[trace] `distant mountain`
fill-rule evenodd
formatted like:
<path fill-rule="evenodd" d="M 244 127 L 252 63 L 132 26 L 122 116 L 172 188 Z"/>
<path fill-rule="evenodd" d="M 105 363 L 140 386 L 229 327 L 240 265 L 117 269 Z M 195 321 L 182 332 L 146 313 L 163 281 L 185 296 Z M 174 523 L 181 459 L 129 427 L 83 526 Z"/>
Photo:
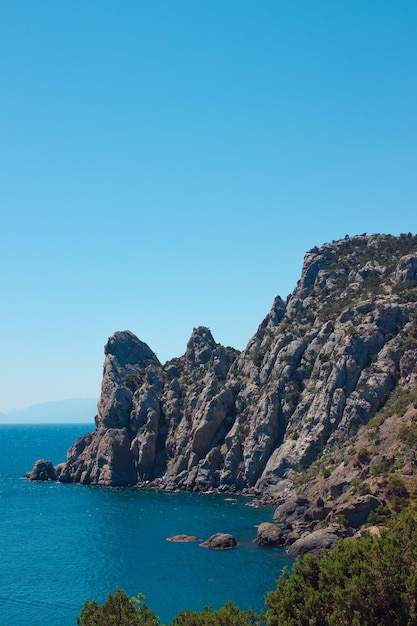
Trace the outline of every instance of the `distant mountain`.
<path fill-rule="evenodd" d="M 89 398 L 87 399 L 74 399 L 41 403 L 29 407 L 0 414 L 0 423 L 6 423 L 10 424 L 19 423 L 89 423 L 94 424 L 94 418 L 97 412 L 97 398 Z"/>

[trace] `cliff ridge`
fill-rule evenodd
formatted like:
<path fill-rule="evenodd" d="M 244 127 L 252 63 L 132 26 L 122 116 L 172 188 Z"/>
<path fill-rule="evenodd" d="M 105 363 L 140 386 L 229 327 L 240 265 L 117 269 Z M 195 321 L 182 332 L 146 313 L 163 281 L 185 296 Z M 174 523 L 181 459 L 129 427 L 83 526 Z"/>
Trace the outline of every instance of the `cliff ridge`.
<path fill-rule="evenodd" d="M 348 450 L 356 445 L 351 441 L 379 414 L 396 393 L 412 394 L 417 384 L 417 237 L 410 234 L 394 237 L 389 235 L 355 236 L 311 249 L 305 256 L 300 280 L 286 302 L 277 295 L 269 312 L 243 352 L 217 344 L 208 328 L 195 327 L 183 355 L 162 365 L 152 350 L 129 331 L 116 332 L 107 342 L 95 432 L 80 438 L 70 449 L 65 462 L 54 468 L 58 481 L 100 485 L 146 485 L 170 490 L 248 492 L 279 502 L 293 497 L 306 500 L 302 515 L 318 501 L 320 511 L 309 515 L 315 523 L 330 513 L 325 501 L 332 500 L 333 507 L 342 502 L 343 489 L 356 479 L 365 481 L 371 463 L 350 463 Z M 413 452 L 410 446 L 404 454 L 410 456 L 408 472 L 414 477 Z M 358 495 L 376 497 L 369 510 L 383 501 L 376 492 Z M 395 428 L 389 445 L 399 441 Z M 324 471 L 323 458 L 330 460 Z M 307 486 L 302 477 L 311 477 Z M 321 473 L 321 483 L 313 472 Z M 412 428 L 408 421 L 403 428 Z"/>

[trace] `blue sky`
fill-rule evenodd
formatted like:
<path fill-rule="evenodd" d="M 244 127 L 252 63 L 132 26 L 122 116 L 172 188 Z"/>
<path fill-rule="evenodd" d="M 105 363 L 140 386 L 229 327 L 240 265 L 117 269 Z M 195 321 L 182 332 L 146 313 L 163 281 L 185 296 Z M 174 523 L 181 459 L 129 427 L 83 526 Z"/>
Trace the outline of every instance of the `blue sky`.
<path fill-rule="evenodd" d="M 104 344 L 113 331 L 131 329 L 164 360 L 183 354 L 194 326 L 208 325 L 217 341 L 243 349 L 279 293 L 284 299 L 296 286 L 306 249 L 350 234 L 417 232 L 417 2 L 411 1 L 237 0 L 20 0 L 0 3 L 0 214 L 1 305 L 0 316 L 0 412 L 50 400 L 99 396 Z"/>

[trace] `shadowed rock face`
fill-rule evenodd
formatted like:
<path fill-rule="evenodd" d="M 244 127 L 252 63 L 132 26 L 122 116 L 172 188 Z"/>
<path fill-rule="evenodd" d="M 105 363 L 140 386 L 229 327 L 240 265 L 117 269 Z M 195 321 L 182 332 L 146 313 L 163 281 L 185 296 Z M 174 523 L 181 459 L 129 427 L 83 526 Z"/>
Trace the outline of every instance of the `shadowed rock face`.
<path fill-rule="evenodd" d="M 61 482 L 77 482 L 85 484 L 95 484 L 105 486 L 123 486 L 132 485 L 138 482 L 130 448 L 131 440 L 130 431 L 126 428 L 107 428 L 92 434 L 88 434 L 80 438 L 68 452 L 67 457 L 67 462 L 58 466 L 56 472 Z"/>
<path fill-rule="evenodd" d="M 128 365 L 140 363 L 144 365 L 149 361 L 154 361 L 159 363 L 156 356 L 146 344 L 142 342 L 130 331 L 116 333 L 116 334 L 110 337 L 105 347 L 105 356 L 114 357 L 118 365 L 122 368 L 127 367 Z"/>
<path fill-rule="evenodd" d="M 35 464 L 31 472 L 25 475 L 26 477 L 34 481 L 50 481 L 48 480 L 57 481 L 57 474 L 51 462 L 40 459 Z"/>
<path fill-rule="evenodd" d="M 375 235 L 349 238 L 311 250 L 306 254 L 300 280 L 286 302 L 277 296 L 270 311 L 242 353 L 216 343 L 209 329 L 202 326 L 194 329 L 183 356 L 162 365 L 149 347 L 129 331 L 116 332 L 106 343 L 102 387 L 96 419 L 96 431 L 79 439 L 69 451 L 67 461 L 54 469 L 59 480 L 101 485 L 151 485 L 170 490 L 210 491 L 240 491 L 252 487 L 260 493 L 279 493 L 297 472 L 304 472 L 323 451 L 335 449 L 348 439 L 349 432 L 368 421 L 385 403 L 397 386 L 410 387 L 417 382 L 417 348 L 413 339 L 417 333 L 417 238 L 410 236 L 395 237 Z"/>
<path fill-rule="evenodd" d="M 288 554 L 295 557 L 301 556 L 308 553 L 310 554 L 319 555 L 326 549 L 334 548 L 338 541 L 343 535 L 331 529 L 319 529 L 299 539 L 289 546 L 288 550 Z"/>

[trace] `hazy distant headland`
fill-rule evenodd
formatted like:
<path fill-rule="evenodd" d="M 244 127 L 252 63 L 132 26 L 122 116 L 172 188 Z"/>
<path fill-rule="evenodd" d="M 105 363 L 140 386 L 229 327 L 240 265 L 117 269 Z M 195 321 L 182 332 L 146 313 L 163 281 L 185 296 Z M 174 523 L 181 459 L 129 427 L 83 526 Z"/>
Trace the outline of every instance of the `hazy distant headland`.
<path fill-rule="evenodd" d="M 0 424 L 20 424 L 25 423 L 30 424 L 81 423 L 92 424 L 97 410 L 97 398 L 88 398 L 86 399 L 73 399 L 40 403 L 26 408 L 13 410 L 6 413 L 0 413 Z"/>

